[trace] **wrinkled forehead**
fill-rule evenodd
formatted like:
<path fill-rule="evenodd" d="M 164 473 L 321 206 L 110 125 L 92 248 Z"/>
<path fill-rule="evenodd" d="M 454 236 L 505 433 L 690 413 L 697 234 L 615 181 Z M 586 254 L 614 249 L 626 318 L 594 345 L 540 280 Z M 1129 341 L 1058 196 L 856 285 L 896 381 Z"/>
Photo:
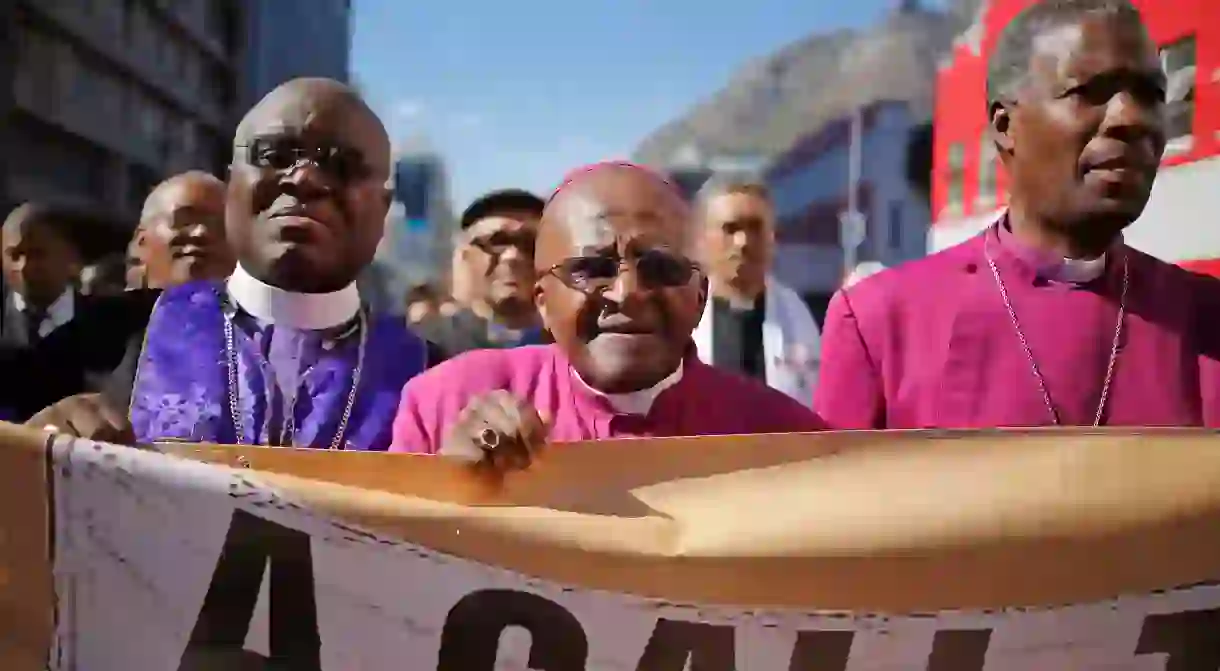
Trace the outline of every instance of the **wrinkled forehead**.
<path fill-rule="evenodd" d="M 540 265 L 552 264 L 567 258 L 615 249 L 621 251 L 628 247 L 664 247 L 683 254 L 693 254 L 698 244 L 691 210 L 673 189 L 660 180 L 643 173 L 608 171 L 564 189 L 547 205 L 539 235 L 537 257 Z"/>
<path fill-rule="evenodd" d="M 1034 36 L 1031 47 L 1032 70 L 1055 80 L 1081 80 L 1109 72 L 1143 73 L 1158 77 L 1162 72 L 1158 49 L 1143 25 L 1104 16 L 1085 16 L 1076 21 L 1071 21 L 1049 28 Z"/>
<path fill-rule="evenodd" d="M 49 244 L 66 243 L 66 238 L 58 227 L 57 222 L 53 220 L 52 216 L 40 213 L 36 213 L 26 216 L 19 215 L 5 222 L 0 232 L 4 247 L 10 247 L 25 244 L 45 245 Z"/>
<path fill-rule="evenodd" d="M 180 209 L 212 209 L 223 208 L 225 196 L 225 188 L 223 182 L 207 182 L 200 180 L 184 181 L 169 185 L 160 196 L 160 205 L 166 211 L 174 211 Z"/>

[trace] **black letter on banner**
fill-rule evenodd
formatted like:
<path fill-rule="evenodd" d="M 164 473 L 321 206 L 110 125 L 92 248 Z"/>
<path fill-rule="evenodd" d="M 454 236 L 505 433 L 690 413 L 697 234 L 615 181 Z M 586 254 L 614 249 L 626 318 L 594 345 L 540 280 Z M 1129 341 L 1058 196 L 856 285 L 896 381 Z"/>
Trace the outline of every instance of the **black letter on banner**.
<path fill-rule="evenodd" d="M 789 671 L 846 671 L 855 632 L 849 631 L 800 631 L 789 663 Z"/>
<path fill-rule="evenodd" d="M 935 635 L 927 666 L 927 671 L 982 671 L 992 632 L 988 630 L 960 630 L 938 631 Z"/>
<path fill-rule="evenodd" d="M 266 668 L 320 671 L 320 636 L 318 630 L 310 539 L 308 535 L 239 510 L 234 514 L 210 585 L 179 669 L 191 668 L 205 658 L 243 659 L 251 661 L 262 656 L 243 650 L 268 561 L 270 565 L 269 632 L 270 660 Z"/>
<path fill-rule="evenodd" d="M 672 620 L 661 618 L 657 623 L 637 666 L 637 671 L 685 671 L 689 659 L 689 671 L 732 671 L 736 668 L 735 649 L 735 628 L 731 626 Z"/>
<path fill-rule="evenodd" d="M 465 595 L 449 612 L 442 630 L 437 671 L 494 671 L 501 635 L 505 629 L 515 626 L 524 628 L 530 633 L 531 643 L 528 666 L 537 671 L 584 671 L 588 654 L 588 641 L 580 622 L 562 606 L 535 594 L 511 590 L 483 590 Z"/>
<path fill-rule="evenodd" d="M 1220 610 L 1205 610 L 1148 616 L 1144 621 L 1135 652 L 1139 655 L 1161 653 L 1169 656 L 1165 667 L 1166 671 L 1217 671 L 1220 667 Z"/>

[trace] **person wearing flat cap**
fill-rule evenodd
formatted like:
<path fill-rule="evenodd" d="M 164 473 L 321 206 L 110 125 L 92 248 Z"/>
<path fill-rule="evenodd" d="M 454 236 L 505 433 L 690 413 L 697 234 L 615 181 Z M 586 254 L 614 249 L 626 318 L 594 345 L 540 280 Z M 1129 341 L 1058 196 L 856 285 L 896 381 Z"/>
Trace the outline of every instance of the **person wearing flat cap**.
<path fill-rule="evenodd" d="M 415 329 L 451 356 L 474 349 L 514 347 L 542 342 L 543 334 L 533 299 L 535 238 L 544 203 L 537 195 L 520 189 L 507 189 L 488 193 L 475 200 L 461 215 L 459 234 L 453 259 L 452 294 L 460 309 L 452 315 L 435 314 L 419 324 Z"/>

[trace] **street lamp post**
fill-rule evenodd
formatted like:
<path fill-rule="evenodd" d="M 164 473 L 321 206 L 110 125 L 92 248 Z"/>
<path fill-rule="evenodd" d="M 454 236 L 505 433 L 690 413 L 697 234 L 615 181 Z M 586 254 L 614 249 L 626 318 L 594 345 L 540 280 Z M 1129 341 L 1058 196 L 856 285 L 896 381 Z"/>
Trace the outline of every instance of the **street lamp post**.
<path fill-rule="evenodd" d="M 852 116 L 848 169 L 848 209 L 840 214 L 840 239 L 843 255 L 844 276 L 849 275 L 858 263 L 858 249 L 867 237 L 867 222 L 859 207 L 859 191 L 861 176 L 862 150 L 862 131 L 863 119 L 862 108 L 856 107 Z"/>

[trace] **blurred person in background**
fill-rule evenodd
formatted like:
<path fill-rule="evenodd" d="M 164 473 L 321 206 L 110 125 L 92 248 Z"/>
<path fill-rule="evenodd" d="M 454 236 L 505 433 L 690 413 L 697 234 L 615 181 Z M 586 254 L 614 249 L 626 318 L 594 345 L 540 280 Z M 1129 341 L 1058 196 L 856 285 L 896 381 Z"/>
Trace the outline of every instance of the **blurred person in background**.
<path fill-rule="evenodd" d="M 1125 245 L 1122 231 L 1139 217 L 1148 202 L 1166 143 L 1166 77 L 1157 48 L 1136 8 L 1126 0 L 1061 0 L 1032 4 L 1006 25 L 989 57 L 987 75 L 989 135 L 1011 180 L 1008 210 L 975 238 L 931 256 L 885 271 L 838 292 L 828 308 L 824 341 L 824 363 L 814 406 L 830 425 L 839 429 L 974 428 L 1029 426 L 1220 426 L 1220 281 L 1164 262 Z"/>
<path fill-rule="evenodd" d="M 476 200 L 462 213 L 453 269 L 453 298 L 460 308 L 450 316 L 439 315 L 420 324 L 420 333 L 443 348 L 449 356 L 473 349 L 513 347 L 541 342 L 542 334 L 533 298 L 534 271 L 533 256 L 536 233 L 544 202 L 534 194 L 517 189 L 490 192 Z"/>
<path fill-rule="evenodd" d="M 144 232 L 141 226 L 137 226 L 125 250 L 125 284 L 128 290 L 145 289 L 147 284 L 146 269 L 143 257 L 143 238 Z"/>
<path fill-rule="evenodd" d="M 762 183 L 725 176 L 713 176 L 696 195 L 696 214 L 702 223 L 704 258 L 708 267 L 711 296 L 693 336 L 702 360 L 717 367 L 759 379 L 806 405 L 811 405 L 820 361 L 820 332 L 811 312 L 798 294 L 771 275 L 775 244 L 775 214 L 768 189 Z"/>
<path fill-rule="evenodd" d="M 144 335 L 101 398 L 73 397 L 42 412 L 32 422 L 80 435 L 125 443 L 173 440 L 328 449 L 386 450 L 399 393 L 407 380 L 436 361 L 433 348 L 409 331 L 401 317 L 373 314 L 363 305 L 355 279 L 372 261 L 383 234 L 389 203 L 390 143 L 380 119 L 352 88 L 331 79 L 306 78 L 289 81 L 273 90 L 249 111 L 237 128 L 224 206 L 225 236 L 238 262 L 228 279 L 192 282 L 164 289 Z"/>
<path fill-rule="evenodd" d="M 33 345 L 70 321 L 75 316 L 76 286 L 83 265 L 80 252 L 72 238 L 70 214 L 35 204 L 25 204 L 14 209 L 4 223 L 2 235 L 3 249 L 3 269 L 9 294 L 6 301 L 4 327 L 8 339 L 16 338 Z"/>
<path fill-rule="evenodd" d="M 145 200 L 135 241 L 135 255 L 142 264 L 144 287 L 163 288 L 195 280 L 223 279 L 233 271 L 235 263 L 233 254 L 226 242 L 224 228 L 225 183 L 211 174 L 199 170 L 172 176 L 154 188 Z"/>
<path fill-rule="evenodd" d="M 544 443 L 623 437 L 682 436 L 814 431 L 822 424 L 806 406 L 756 380 L 702 364 L 690 340 L 708 298 L 707 281 L 696 260 L 703 234 L 685 199 L 671 184 L 646 169 L 625 163 L 602 163 L 573 172 L 547 203 L 537 240 L 535 301 L 555 344 L 468 352 L 407 383 L 395 423 L 392 450 L 442 455 L 474 461 L 496 470 L 524 467 Z"/>
<path fill-rule="evenodd" d="M 143 294 L 137 296 L 83 295 L 77 290 L 82 265 L 80 252 L 71 236 L 72 213 L 34 204 L 26 204 L 14 209 L 3 223 L 1 262 L 9 294 L 5 296 L 0 334 L 0 370 L 8 384 L 0 385 L 0 405 L 9 417 L 23 421 L 43 407 L 72 395 L 100 389 L 105 378 L 121 361 L 128 337 L 143 325 L 154 298 Z"/>
<path fill-rule="evenodd" d="M 120 294 L 127 290 L 127 260 L 125 254 L 113 254 L 87 265 L 81 271 L 79 281 L 81 294 L 87 296 L 112 296 Z"/>
<path fill-rule="evenodd" d="M 409 325 L 417 325 L 429 319 L 433 318 L 439 314 L 439 293 L 433 285 L 426 283 L 413 286 L 407 293 L 405 301 L 406 305 L 406 317 Z"/>

